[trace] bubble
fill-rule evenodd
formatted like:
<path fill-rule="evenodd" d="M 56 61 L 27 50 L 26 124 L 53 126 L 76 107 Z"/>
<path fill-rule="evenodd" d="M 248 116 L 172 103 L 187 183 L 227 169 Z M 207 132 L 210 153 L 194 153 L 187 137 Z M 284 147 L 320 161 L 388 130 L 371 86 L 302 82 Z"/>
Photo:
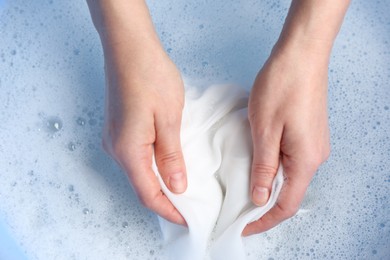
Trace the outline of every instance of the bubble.
<path fill-rule="evenodd" d="M 68 149 L 71 151 L 74 151 L 76 149 L 76 145 L 72 142 L 71 141 L 68 145 Z"/>
<path fill-rule="evenodd" d="M 46 122 L 47 130 L 54 133 L 60 131 L 62 129 L 63 125 L 62 120 L 58 117 L 55 116 L 48 118 Z"/>
<path fill-rule="evenodd" d="M 68 188 L 69 191 L 72 192 L 74 191 L 74 186 L 73 185 L 69 185 Z"/>
<path fill-rule="evenodd" d="M 99 175 L 106 171 L 93 165 L 104 157 L 94 150 L 100 148 L 96 136 L 100 131 L 100 114 L 90 117 L 83 107 L 96 111 L 101 111 L 103 93 L 101 88 L 89 96 L 81 84 L 89 81 L 89 87 L 103 82 L 102 66 L 94 66 L 80 58 L 87 53 L 89 61 L 101 62 L 100 45 L 88 19 L 74 19 L 75 12 L 81 17 L 88 17 L 88 10 L 76 4 L 53 4 L 54 0 L 46 0 L 39 13 L 46 17 L 45 21 L 36 20 L 35 26 L 15 9 L 18 1 L 0 0 L 1 24 L 9 33 L 4 35 L 3 48 L 0 52 L 0 62 L 4 68 L 0 89 L 18 82 L 20 86 L 2 98 L 7 102 L 14 102 L 18 118 L 14 128 L 5 116 L 12 117 L 12 103 L 4 111 L 0 150 L 4 155 L 0 163 L 3 172 L 0 193 L 2 203 L 0 209 L 15 227 L 15 237 L 20 238 L 27 256 L 52 259 L 59 254 L 68 259 L 99 258 L 130 259 L 164 259 L 162 238 L 156 220 L 149 221 L 145 210 L 134 209 L 135 197 L 123 183 L 123 176 L 118 174 Z M 274 229 L 278 237 L 259 236 L 255 239 L 264 240 L 264 247 L 250 242 L 251 259 L 316 258 L 320 259 L 361 258 L 386 258 L 389 226 L 387 215 L 388 185 L 390 181 L 386 156 L 390 154 L 388 129 L 390 112 L 389 89 L 383 86 L 389 85 L 389 24 L 384 14 L 388 8 L 385 0 L 371 4 L 357 1 L 352 5 L 334 50 L 330 67 L 330 117 L 333 152 L 329 162 L 316 177 L 309 195 L 314 194 L 319 206 L 315 217 L 297 218 Z M 235 1 L 216 1 L 208 3 L 180 1 L 149 1 L 157 31 L 165 31 L 161 38 L 170 56 L 189 77 L 203 77 L 212 82 L 225 80 L 241 82 L 241 78 L 253 79 L 258 66 L 265 61 L 288 7 L 285 2 L 263 1 L 251 1 L 242 8 Z M 35 214 L 49 223 L 39 230 L 40 236 L 35 236 L 38 224 L 29 229 L 24 228 L 23 221 L 31 212 Z M 68 51 L 57 53 L 55 48 L 45 48 L 47 30 L 61 36 L 58 40 L 59 46 Z M 42 150 L 41 135 L 63 135 L 63 139 L 53 140 Z M 99 233 L 92 229 L 73 231 L 95 216 L 90 227 L 101 223 Z M 77 75 L 75 82 L 71 78 L 73 91 L 64 88 L 63 75 Z M 73 108 L 63 110 L 54 102 L 63 99 L 72 100 Z M 34 212 L 35 205 L 39 205 L 47 200 L 49 215 Z M 63 124 L 47 126 L 48 116 L 59 115 Z M 107 179 L 103 184 L 110 192 L 97 195 L 96 189 L 89 189 Z M 109 202 L 110 207 L 94 211 L 95 199 Z M 25 12 L 37 18 L 34 1 L 26 5 Z M 105 243 L 105 238 L 111 245 L 103 250 L 91 250 L 90 245 Z M 37 113 L 38 109 L 47 111 L 48 115 L 28 121 L 28 117 Z M 47 184 L 49 180 L 62 184 L 62 190 L 54 189 Z M 140 228 L 134 223 L 144 216 L 146 220 L 145 229 Z M 60 233 L 69 240 L 51 239 L 53 232 Z M 36 92 L 28 90 L 31 80 L 39 86 Z M 37 177 L 41 178 L 36 187 L 29 187 L 29 182 Z M 121 229 L 122 233 L 123 243 L 119 242 L 115 232 Z M 365 173 L 377 173 L 375 180 L 364 177 Z M 149 225 L 156 227 L 152 242 Z M 111 229 L 107 216 L 112 217 L 115 226 Z M 107 170 L 120 171 L 109 163 Z M 52 28 L 45 26 L 54 22 L 61 24 Z M 98 109 L 93 102 L 95 97 L 99 98 Z M 98 120 L 94 127 L 90 123 L 91 118 Z M 369 31 L 370 42 L 362 31 Z M 28 107 L 19 107 L 26 99 Z M 33 129 L 28 134 L 24 129 L 29 126 Z M 362 161 L 367 161 L 367 167 L 360 167 Z M 47 67 L 49 77 L 42 77 Z M 91 141 L 97 147 L 92 151 L 93 146 L 87 146 Z M 37 137 L 34 127 L 41 129 Z M 14 206 L 8 213 L 7 204 Z M 359 88 L 348 88 L 355 84 L 359 84 Z M 380 164 L 385 169 L 378 173 Z M 351 237 L 357 239 L 347 244 Z M 14 67 L 7 67 L 14 60 Z M 62 26 L 63 22 L 69 22 L 68 26 Z M 295 241 L 298 235 L 303 241 Z M 77 179 L 76 187 L 71 183 Z M 25 87 L 27 91 L 19 91 Z"/>
<path fill-rule="evenodd" d="M 86 121 L 86 119 L 82 117 L 79 117 L 76 121 L 78 125 L 83 126 L 85 125 Z"/>
<path fill-rule="evenodd" d="M 83 210 L 83 214 L 85 214 L 86 215 L 90 213 L 89 209 L 88 208 L 84 208 Z"/>

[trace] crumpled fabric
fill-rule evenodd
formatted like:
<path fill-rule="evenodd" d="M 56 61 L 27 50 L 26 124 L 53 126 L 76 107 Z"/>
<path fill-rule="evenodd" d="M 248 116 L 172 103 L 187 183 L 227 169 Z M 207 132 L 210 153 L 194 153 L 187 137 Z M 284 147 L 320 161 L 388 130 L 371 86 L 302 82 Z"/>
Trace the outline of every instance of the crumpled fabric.
<path fill-rule="evenodd" d="M 159 175 L 155 163 L 153 166 L 165 194 L 186 220 L 188 228 L 171 223 L 159 217 L 160 227 L 171 259 L 186 260 L 219 259 L 246 259 L 245 248 L 241 234 L 245 226 L 263 216 L 275 204 L 283 183 L 283 169 L 280 165 L 272 186 L 272 190 L 269 200 L 265 206 L 261 207 L 255 206 L 250 200 L 250 173 L 252 158 L 252 142 L 249 122 L 247 117 L 248 91 L 233 85 L 214 85 L 202 91 L 197 88 L 187 88 L 181 130 L 181 138 L 183 154 L 186 164 L 188 184 L 187 190 L 182 194 L 177 195 L 170 192 Z"/>

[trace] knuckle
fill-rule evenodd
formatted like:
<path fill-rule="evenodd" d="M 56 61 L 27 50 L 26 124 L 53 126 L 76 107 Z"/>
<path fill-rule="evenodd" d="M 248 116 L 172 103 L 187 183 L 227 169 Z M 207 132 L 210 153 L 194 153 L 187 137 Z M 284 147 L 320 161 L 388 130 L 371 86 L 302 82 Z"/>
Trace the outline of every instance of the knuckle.
<path fill-rule="evenodd" d="M 132 145 L 129 145 L 127 141 L 126 143 L 124 140 L 117 140 L 115 141 L 110 143 L 109 146 L 109 154 L 114 158 L 120 161 L 123 160 L 130 159 L 134 157 L 134 153 L 132 147 Z"/>
<path fill-rule="evenodd" d="M 176 127 L 180 127 L 181 117 L 181 113 L 173 112 L 171 111 L 167 113 L 163 113 L 166 114 L 161 118 L 165 118 L 164 119 L 162 123 L 166 126 L 164 127 L 172 128 Z"/>
<path fill-rule="evenodd" d="M 309 159 L 307 163 L 307 167 L 312 171 L 316 171 L 321 164 L 326 160 L 324 160 L 325 156 L 324 155 L 320 153 L 315 153 L 317 154 L 312 155 L 310 159 Z"/>
<path fill-rule="evenodd" d="M 252 173 L 256 175 L 257 178 L 266 179 L 272 179 L 275 177 L 277 170 L 275 167 L 268 165 L 260 163 L 253 163 L 252 168 Z"/>
<path fill-rule="evenodd" d="M 318 151 L 312 152 L 314 151 L 306 153 L 308 155 L 306 156 L 305 157 L 305 166 L 308 170 L 313 172 L 317 170 L 320 165 L 324 162 L 325 162 L 329 155 L 329 153 L 325 151 Z"/>
<path fill-rule="evenodd" d="M 269 125 L 272 123 L 268 122 L 261 122 L 258 120 L 253 119 L 253 120 L 251 123 L 251 129 L 253 137 L 255 140 L 264 142 L 264 140 L 272 140 L 273 134 L 274 132 Z"/>
<path fill-rule="evenodd" d="M 138 198 L 140 202 L 144 207 L 152 210 L 154 206 L 154 202 L 155 200 L 153 195 L 149 194 L 143 194 L 138 193 Z"/>
<path fill-rule="evenodd" d="M 322 162 L 322 160 L 321 156 L 315 155 L 317 156 L 314 156 L 308 160 L 307 161 L 307 168 L 311 171 L 316 171 L 318 167 L 319 167 Z"/>
<path fill-rule="evenodd" d="M 311 148 L 305 149 L 306 159 L 306 166 L 311 170 L 317 170 L 317 168 L 329 158 L 330 154 L 330 146 L 331 145 L 327 144 L 325 145 L 319 146 L 316 148 Z"/>
<path fill-rule="evenodd" d="M 164 165 L 176 163 L 180 162 L 182 159 L 182 153 L 179 151 L 173 151 L 175 152 L 163 153 L 165 154 L 156 155 L 158 163 Z"/>
<path fill-rule="evenodd" d="M 154 211 L 156 207 L 156 203 L 159 201 L 160 201 L 162 194 L 163 194 L 161 190 L 157 191 L 159 192 L 153 193 L 146 193 L 138 194 L 138 198 L 140 202 L 144 207 L 149 209 L 150 210 Z"/>
<path fill-rule="evenodd" d="M 283 219 L 287 219 L 292 217 L 297 213 L 299 209 L 299 205 L 292 204 L 284 205 L 280 203 L 278 203 L 275 205 L 281 212 L 281 217 L 282 215 Z"/>

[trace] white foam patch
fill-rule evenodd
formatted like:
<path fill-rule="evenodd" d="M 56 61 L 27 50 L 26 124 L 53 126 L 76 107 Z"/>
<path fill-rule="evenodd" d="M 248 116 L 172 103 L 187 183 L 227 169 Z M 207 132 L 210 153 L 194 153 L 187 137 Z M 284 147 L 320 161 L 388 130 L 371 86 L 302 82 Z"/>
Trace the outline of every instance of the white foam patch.
<path fill-rule="evenodd" d="M 2 0 L 0 6 L 0 219 L 29 259 L 167 259 L 156 217 L 140 206 L 121 171 L 100 149 L 104 87 L 103 62 L 99 39 L 91 23 L 85 1 L 42 1 Z M 329 105 L 332 148 L 331 158 L 320 169 L 313 181 L 302 206 L 307 212 L 296 216 L 268 232 L 246 239 L 248 259 L 386 259 L 390 253 L 390 207 L 389 203 L 390 167 L 390 51 L 389 1 L 374 1 L 353 1 L 333 51 L 329 73 Z M 236 82 L 248 88 L 268 55 L 279 33 L 290 1 L 227 1 L 206 2 L 182 1 L 150 1 L 149 5 L 160 36 L 166 49 L 189 81 L 205 86 L 215 82 Z"/>

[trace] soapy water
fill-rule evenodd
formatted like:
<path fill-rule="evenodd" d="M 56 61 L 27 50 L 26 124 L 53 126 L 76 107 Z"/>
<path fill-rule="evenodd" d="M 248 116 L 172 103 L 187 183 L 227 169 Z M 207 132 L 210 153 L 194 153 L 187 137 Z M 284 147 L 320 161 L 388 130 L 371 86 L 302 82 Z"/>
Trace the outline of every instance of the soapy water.
<path fill-rule="evenodd" d="M 167 259 L 157 221 L 155 215 L 141 207 L 124 174 L 100 148 L 103 119 L 104 73 L 101 47 L 84 1 L 31 1 L 27 2 L 18 0 L 5 2 L 0 0 L 0 91 L 0 188 L 0 219 L 17 244 L 29 259 Z M 265 233 L 245 239 L 249 259 L 387 259 L 390 254 L 390 188 L 390 51 L 390 25 L 388 21 L 390 3 L 384 0 L 373 3 L 365 1 L 353 1 L 333 50 L 329 73 L 329 112 L 332 152 L 330 159 L 321 167 L 310 186 L 302 206 L 306 211 Z M 216 82 L 236 82 L 248 88 L 270 51 L 281 29 L 289 1 L 229 1 L 204 2 L 182 1 L 149 1 L 150 9 L 164 47 L 190 83 L 204 87 Z"/>

